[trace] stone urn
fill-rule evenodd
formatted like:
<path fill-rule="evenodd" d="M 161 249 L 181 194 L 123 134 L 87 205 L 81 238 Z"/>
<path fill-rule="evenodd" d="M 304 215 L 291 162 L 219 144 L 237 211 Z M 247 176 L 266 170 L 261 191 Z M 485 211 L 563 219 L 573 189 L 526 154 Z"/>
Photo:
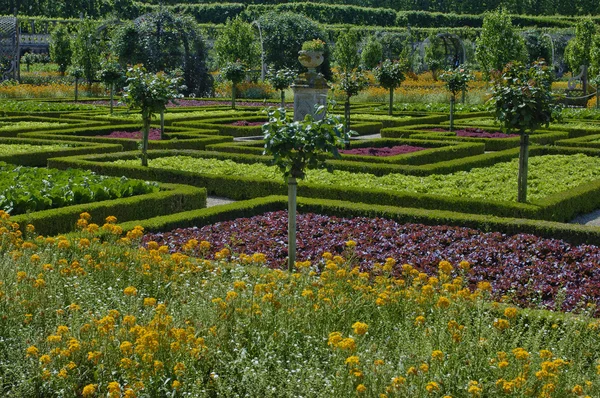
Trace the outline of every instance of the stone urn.
<path fill-rule="evenodd" d="M 304 51 L 299 51 L 298 59 L 302 66 L 306 67 L 310 71 L 314 72 L 316 68 L 322 64 L 324 60 L 323 51 L 306 51 L 302 50 Z"/>

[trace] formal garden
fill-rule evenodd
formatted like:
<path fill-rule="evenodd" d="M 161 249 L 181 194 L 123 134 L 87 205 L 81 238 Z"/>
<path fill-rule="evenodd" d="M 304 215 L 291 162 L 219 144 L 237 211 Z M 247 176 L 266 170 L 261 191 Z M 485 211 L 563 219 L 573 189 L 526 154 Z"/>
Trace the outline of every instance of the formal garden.
<path fill-rule="evenodd" d="M 600 130 L 600 29 L 593 3 L 576 1 L 574 11 L 550 2 L 507 4 L 490 13 L 471 0 L 442 9 L 412 9 L 409 2 L 311 3 L 155 4 L 122 0 L 60 9 L 51 1 L 11 3 L 0 24 L 0 198 L 0 395 L 8 397 L 556 397 L 600 397 Z"/>

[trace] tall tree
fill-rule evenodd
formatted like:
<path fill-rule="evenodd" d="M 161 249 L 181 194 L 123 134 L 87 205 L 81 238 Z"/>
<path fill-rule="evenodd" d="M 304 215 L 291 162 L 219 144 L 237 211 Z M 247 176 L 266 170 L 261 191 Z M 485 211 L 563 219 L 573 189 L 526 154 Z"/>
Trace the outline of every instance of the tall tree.
<path fill-rule="evenodd" d="M 72 56 L 71 39 L 66 27 L 62 24 L 58 24 L 51 32 L 49 47 L 51 60 L 58 65 L 60 73 L 64 75 L 71 63 Z"/>
<path fill-rule="evenodd" d="M 100 40 L 96 23 L 90 19 L 86 19 L 78 25 L 78 29 L 73 40 L 73 64 L 79 67 L 83 70 L 83 74 L 88 84 L 88 88 L 92 84 L 100 67 L 100 63 L 101 55 L 99 50 Z"/>
<path fill-rule="evenodd" d="M 219 65 L 222 67 L 229 63 L 239 61 L 251 69 L 258 67 L 261 53 L 258 41 L 256 39 L 252 26 L 238 17 L 234 19 L 228 19 L 224 27 L 217 38 L 214 45 L 214 50 L 216 51 Z"/>
<path fill-rule="evenodd" d="M 590 66 L 591 60 L 591 55 L 593 44 L 593 38 L 596 32 L 596 27 L 594 22 L 590 18 L 586 18 L 577 24 L 575 30 L 575 37 L 569 41 L 565 50 L 565 58 L 570 68 L 574 75 L 578 74 L 581 66 Z"/>

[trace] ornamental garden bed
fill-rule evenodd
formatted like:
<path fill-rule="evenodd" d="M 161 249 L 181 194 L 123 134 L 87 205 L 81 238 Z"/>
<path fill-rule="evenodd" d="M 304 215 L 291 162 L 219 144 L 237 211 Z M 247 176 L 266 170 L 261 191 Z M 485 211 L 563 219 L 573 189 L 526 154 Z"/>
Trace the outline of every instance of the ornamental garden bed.
<path fill-rule="evenodd" d="M 84 142 L 119 144 L 126 150 L 137 150 L 141 139 L 132 137 L 141 137 L 140 127 L 137 125 L 109 125 L 100 127 L 88 128 L 75 128 L 53 132 L 42 131 L 29 133 L 22 133 L 18 137 L 29 138 L 36 138 L 50 140 L 54 139 Z M 201 150 L 210 144 L 229 142 L 233 141 L 233 137 L 220 136 L 216 136 L 217 130 L 205 130 L 181 128 L 166 126 L 163 140 L 158 140 L 159 136 L 159 128 L 153 125 L 151 138 L 149 144 L 149 149 L 196 149 Z"/>
<path fill-rule="evenodd" d="M 554 143 L 558 146 L 562 146 L 580 148 L 595 148 L 600 149 L 600 134 L 591 135 L 575 138 L 559 140 Z"/>
<path fill-rule="evenodd" d="M 484 145 L 476 143 L 463 143 L 425 140 L 403 139 L 365 139 L 350 141 L 350 150 L 362 150 L 366 148 L 382 148 L 399 146 L 424 148 L 423 150 L 387 156 L 352 154 L 341 151 L 342 155 L 341 160 L 335 160 L 336 169 L 345 161 L 359 162 L 382 163 L 414 165 L 423 165 L 484 154 Z M 249 142 L 236 142 L 210 145 L 205 148 L 214 151 L 245 154 L 262 155 L 264 148 L 264 140 Z M 332 160 L 334 156 L 328 155 Z"/>
<path fill-rule="evenodd" d="M 51 131 L 80 126 L 92 126 L 105 124 L 105 122 L 92 122 L 74 119 L 64 119 L 44 117 L 24 116 L 18 116 L 5 118 L 0 121 L 0 137 L 15 137 L 20 133 L 41 130 Z"/>
<path fill-rule="evenodd" d="M 572 245 L 561 240 L 541 238 L 530 234 L 508 235 L 496 232 L 482 232 L 471 228 L 399 223 L 389 219 L 360 217 L 346 218 L 308 213 L 300 213 L 297 218 L 298 261 L 310 261 L 320 271 L 325 270 L 325 260 L 337 255 L 347 258 L 351 255 L 361 267 L 361 271 L 381 272 L 376 263 L 385 264 L 387 258 L 395 259 L 393 268 L 387 271 L 402 278 L 402 264 L 409 264 L 430 275 L 436 275 L 440 261 L 446 260 L 455 265 L 466 259 L 472 266 L 466 276 L 467 284 L 474 287 L 481 280 L 489 281 L 492 285 L 494 298 L 508 297 L 509 301 L 524 307 L 532 306 L 562 310 L 582 310 L 588 303 L 596 305 L 596 314 L 600 313 L 600 272 L 596 266 L 600 261 L 600 247 L 593 245 Z M 285 266 L 287 255 L 287 212 L 282 210 L 244 218 L 239 218 L 198 227 L 180 228 L 169 231 L 146 234 L 142 239 L 143 246 L 148 247 L 150 242 L 168 247 L 170 252 L 183 252 L 188 255 L 214 259 L 214 254 L 227 247 L 237 257 L 246 258 L 254 253 L 264 253 L 267 266 L 278 268 Z M 211 251 L 204 245 L 189 245 L 192 239 L 198 242 L 208 241 Z M 348 248 L 347 242 L 352 240 L 357 246 Z M 564 294 L 564 301 L 555 301 Z"/>
<path fill-rule="evenodd" d="M 231 118 L 235 121 L 241 118 L 255 117 L 260 113 L 256 110 L 250 110 L 246 111 L 242 110 L 222 109 L 204 109 L 200 110 L 192 109 L 184 109 L 170 108 L 164 115 L 164 119 L 165 125 L 173 125 L 177 122 L 203 121 L 211 119 Z M 140 112 L 119 112 L 112 115 L 108 115 L 100 113 L 96 114 L 90 114 L 89 117 L 94 120 L 109 122 L 113 124 L 121 124 L 134 123 L 140 126 L 142 121 Z M 157 123 L 159 119 L 158 114 L 154 120 Z"/>
<path fill-rule="evenodd" d="M 300 182 L 299 195 L 332 199 L 352 198 L 357 202 L 458 211 L 471 213 L 561 221 L 567 221 L 578 215 L 600 208 L 599 152 L 590 150 L 587 156 L 565 148 L 532 147 L 530 153 L 530 203 L 516 203 L 517 158 L 518 150 L 505 151 L 503 163 L 500 156 L 483 155 L 443 163 L 455 163 L 458 169 L 465 168 L 470 171 L 416 177 L 397 173 L 386 174 L 379 177 L 365 173 L 361 174 L 338 170 L 331 174 L 321 170 L 310 170 L 307 180 Z M 286 192 L 286 187 L 277 168 L 266 166 L 268 159 L 259 156 L 187 151 L 150 151 L 150 168 L 139 167 L 134 154 L 95 155 L 72 158 L 51 159 L 48 163 L 55 167 L 82 167 L 109 174 L 122 174 L 137 178 L 184 183 L 205 186 L 212 193 L 234 199 L 244 199 Z M 410 167 L 402 165 L 355 164 L 355 169 L 381 167 L 390 168 Z"/>
<path fill-rule="evenodd" d="M 460 137 L 487 138 L 494 139 L 502 139 L 520 137 L 519 134 L 507 134 L 500 131 L 492 131 L 492 130 L 473 127 L 465 127 L 463 128 L 456 129 L 453 131 L 449 131 L 448 129 L 440 128 L 431 129 L 430 131 L 434 132 L 443 133 L 448 133 L 448 136 L 455 135 L 453 136 Z"/>

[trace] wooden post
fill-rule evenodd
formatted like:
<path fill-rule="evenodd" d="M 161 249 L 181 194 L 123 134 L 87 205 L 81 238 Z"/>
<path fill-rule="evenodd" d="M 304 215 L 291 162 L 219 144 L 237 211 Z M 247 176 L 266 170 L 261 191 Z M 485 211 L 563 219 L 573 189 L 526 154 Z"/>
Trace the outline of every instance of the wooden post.
<path fill-rule="evenodd" d="M 281 108 L 285 108 L 285 91 L 283 90 L 280 91 L 281 103 Z"/>
<path fill-rule="evenodd" d="M 528 163 L 528 155 L 529 135 L 522 131 L 520 141 L 519 167 L 518 176 L 518 202 L 525 203 L 527 199 L 527 185 Z"/>
<path fill-rule="evenodd" d="M 296 224 L 297 182 L 295 177 L 288 177 L 288 271 L 293 272 L 294 267 L 296 260 Z"/>

